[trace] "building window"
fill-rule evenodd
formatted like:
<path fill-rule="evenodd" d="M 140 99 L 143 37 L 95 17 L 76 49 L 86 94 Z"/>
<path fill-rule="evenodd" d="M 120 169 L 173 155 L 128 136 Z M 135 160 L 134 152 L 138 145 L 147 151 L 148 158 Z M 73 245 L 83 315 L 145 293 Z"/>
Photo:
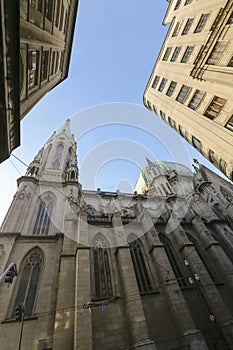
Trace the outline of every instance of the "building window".
<path fill-rule="evenodd" d="M 44 51 L 42 52 L 41 69 L 41 80 L 43 81 L 47 79 L 48 78 L 49 64 L 49 51 Z"/>
<path fill-rule="evenodd" d="M 156 75 L 152 84 L 152 88 L 156 89 L 157 86 L 160 79 L 160 77 Z"/>
<path fill-rule="evenodd" d="M 42 13 L 43 11 L 43 0 L 31 0 L 29 3 L 29 4 L 40 12 Z"/>
<path fill-rule="evenodd" d="M 182 137 L 186 138 L 186 130 L 181 126 L 179 126 L 179 131 Z"/>
<path fill-rule="evenodd" d="M 163 61 L 167 61 L 170 55 L 172 48 L 173 47 L 168 47 L 166 50 L 164 55 L 162 59 Z"/>
<path fill-rule="evenodd" d="M 176 87 L 177 83 L 178 82 L 172 81 L 169 86 L 168 91 L 167 89 L 166 95 L 170 97 L 173 93 Z"/>
<path fill-rule="evenodd" d="M 181 60 L 181 63 L 187 63 L 193 51 L 194 47 L 195 46 L 187 46 L 187 47 L 183 56 Z"/>
<path fill-rule="evenodd" d="M 175 122 L 172 118 L 168 117 L 168 121 L 170 126 L 173 128 L 175 128 Z"/>
<path fill-rule="evenodd" d="M 225 174 L 226 174 L 226 170 L 227 164 L 225 160 L 221 159 L 220 158 L 219 165 L 219 169 Z"/>
<path fill-rule="evenodd" d="M 233 24 L 233 12 L 232 12 L 227 22 L 227 24 Z"/>
<path fill-rule="evenodd" d="M 226 128 L 232 131 L 233 131 L 233 116 L 232 114 L 231 118 L 230 118 L 225 126 Z"/>
<path fill-rule="evenodd" d="M 186 23 L 184 28 L 181 34 L 182 35 L 187 35 L 190 29 L 193 22 L 193 18 L 189 18 Z"/>
<path fill-rule="evenodd" d="M 183 0 L 177 0 L 176 4 L 174 8 L 174 10 L 177 10 L 179 8 L 182 1 Z"/>
<path fill-rule="evenodd" d="M 209 13 L 204 13 L 206 14 L 202 14 L 200 19 L 194 31 L 194 33 L 198 33 L 201 32 L 205 25 L 209 16 Z"/>
<path fill-rule="evenodd" d="M 212 120 L 213 119 L 219 115 L 219 114 L 226 102 L 226 100 L 217 96 L 215 96 L 204 114 L 204 115 Z"/>
<path fill-rule="evenodd" d="M 151 102 L 147 100 L 147 105 L 149 109 L 152 109 Z"/>
<path fill-rule="evenodd" d="M 31 89 L 38 85 L 39 83 L 39 68 L 40 52 L 39 50 L 31 49 L 29 49 L 28 52 L 28 88 Z"/>
<path fill-rule="evenodd" d="M 160 233 L 159 236 L 160 241 L 164 244 L 164 248 L 169 261 L 176 278 L 177 281 L 180 287 L 185 287 L 186 285 L 186 280 L 178 263 L 178 260 L 171 244 L 168 238 L 164 235 Z"/>
<path fill-rule="evenodd" d="M 113 295 L 109 260 L 109 249 L 107 248 L 107 244 L 104 238 L 100 235 L 98 235 L 93 242 L 92 254 L 94 273 L 94 296 L 97 298 L 107 298 Z"/>
<path fill-rule="evenodd" d="M 39 249 L 35 249 L 27 255 L 26 259 L 24 259 L 23 264 L 23 269 L 20 275 L 20 280 L 17 293 L 15 300 L 13 309 L 12 318 L 14 318 L 14 308 L 18 305 L 23 304 L 24 308 L 25 316 L 28 317 L 33 315 L 35 307 L 35 302 L 38 288 L 39 280 L 42 268 L 43 262 L 42 256 Z"/>
<path fill-rule="evenodd" d="M 49 230 L 51 221 L 51 218 L 53 206 L 53 201 L 50 195 L 49 195 L 45 198 L 44 198 L 40 204 L 35 224 L 33 231 L 33 235 L 48 235 Z"/>
<path fill-rule="evenodd" d="M 58 27 L 59 23 L 59 18 L 60 10 L 61 0 L 57 0 L 56 5 L 56 13 L 55 22 L 55 26 Z"/>
<path fill-rule="evenodd" d="M 157 112 L 157 108 L 154 104 L 153 106 L 153 110 L 157 115 L 158 113 Z"/>
<path fill-rule="evenodd" d="M 202 91 L 197 89 L 194 94 L 189 104 L 188 103 L 188 107 L 194 110 L 196 110 L 200 104 L 204 97 L 205 93 L 205 92 Z"/>
<path fill-rule="evenodd" d="M 201 150 L 201 143 L 196 137 L 192 136 L 192 143 L 194 147 L 198 150 Z"/>
<path fill-rule="evenodd" d="M 209 158 L 211 162 L 212 163 L 216 165 L 218 164 L 215 154 L 212 150 L 209 150 Z"/>
<path fill-rule="evenodd" d="M 180 30 L 181 26 L 181 22 L 177 22 L 177 23 L 172 34 L 172 37 L 176 37 L 178 34 Z"/>
<path fill-rule="evenodd" d="M 131 234 L 129 237 L 129 244 L 131 257 L 137 282 L 140 293 L 144 293 L 153 291 L 153 288 L 151 275 L 148 264 L 147 263 L 145 255 L 141 242 L 135 237 Z"/>
<path fill-rule="evenodd" d="M 181 47 L 175 47 L 173 54 L 170 61 L 173 62 L 175 62 L 181 50 Z"/>
<path fill-rule="evenodd" d="M 51 55 L 50 71 L 50 75 L 53 75 L 55 72 L 55 67 L 56 53 L 54 50 Z"/>
<path fill-rule="evenodd" d="M 188 4 L 192 3 L 193 0 L 186 0 L 184 5 L 188 5 Z"/>
<path fill-rule="evenodd" d="M 165 113 L 164 112 L 160 110 L 160 115 L 163 120 L 165 119 Z"/>
<path fill-rule="evenodd" d="M 167 80 L 166 78 L 162 78 L 162 80 L 158 89 L 158 91 L 162 92 L 166 84 Z"/>
<path fill-rule="evenodd" d="M 232 56 L 228 64 L 229 67 L 233 67 L 233 56 Z"/>
<path fill-rule="evenodd" d="M 53 169 L 59 169 L 61 164 L 62 153 L 64 148 L 63 144 L 59 144 L 57 147 L 55 157 L 55 159 L 53 163 Z"/>
<path fill-rule="evenodd" d="M 59 28 L 59 29 L 61 32 L 63 28 L 64 14 L 64 6 L 62 2 L 60 17 Z"/>
<path fill-rule="evenodd" d="M 210 65 L 214 65 L 217 64 L 226 48 L 226 43 L 224 42 L 217 42 L 217 43 L 214 47 L 211 53 L 206 62 L 206 63 Z"/>
<path fill-rule="evenodd" d="M 183 103 L 184 103 L 187 98 L 188 95 L 191 90 L 191 87 L 184 85 L 183 85 L 176 99 L 178 102 Z"/>
<path fill-rule="evenodd" d="M 45 0 L 45 14 L 46 18 L 50 21 L 52 21 L 53 15 L 53 10 L 54 0 Z"/>

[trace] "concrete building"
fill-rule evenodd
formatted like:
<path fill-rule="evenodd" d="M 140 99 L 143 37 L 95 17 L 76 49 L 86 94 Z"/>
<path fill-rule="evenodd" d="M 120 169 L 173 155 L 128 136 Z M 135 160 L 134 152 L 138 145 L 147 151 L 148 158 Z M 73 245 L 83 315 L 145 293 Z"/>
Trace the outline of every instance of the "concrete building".
<path fill-rule="evenodd" d="M 195 175 L 185 166 L 164 162 L 148 163 L 143 172 L 147 187 L 147 194 L 95 191 L 84 190 L 78 180 L 79 173 L 77 163 L 75 138 L 71 133 L 68 120 L 63 129 L 52 135 L 30 164 L 25 175 L 18 179 L 18 188 L 0 231 L 0 275 L 11 262 L 16 262 L 18 273 L 11 285 L 0 283 L 0 318 L 1 350 L 17 349 L 21 324 L 15 318 L 15 306 L 24 304 L 25 313 L 22 340 L 22 350 L 46 349 L 63 350 L 106 350 L 133 349 L 144 350 L 233 349 L 233 274 L 233 209 L 233 192 L 231 184 L 222 179 L 202 165 L 196 165 Z"/>
<path fill-rule="evenodd" d="M 45 94 L 67 77 L 68 73 L 74 29 L 78 4 L 78 0 L 23 0 L 19 1 L 11 0 L 3 0 L 1 3 L 1 27 L 0 50 L 0 82 L 1 86 L 0 103 L 1 114 L 0 123 L 0 163 L 8 158 L 11 151 L 20 145 L 20 121 Z"/>
<path fill-rule="evenodd" d="M 208 159 L 227 176 L 232 180 L 233 176 L 233 69 L 233 0 L 210 0 L 206 1 L 194 0 L 170 0 L 163 22 L 164 26 L 169 24 L 169 28 L 144 93 L 144 103 L 147 108 L 153 111 Z"/>

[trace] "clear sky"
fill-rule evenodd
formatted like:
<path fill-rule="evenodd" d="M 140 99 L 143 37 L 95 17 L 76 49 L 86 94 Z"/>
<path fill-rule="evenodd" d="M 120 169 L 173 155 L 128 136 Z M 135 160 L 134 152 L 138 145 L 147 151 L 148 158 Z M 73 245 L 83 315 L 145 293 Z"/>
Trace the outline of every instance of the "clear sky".
<path fill-rule="evenodd" d="M 199 161 L 216 170 L 212 165 L 183 140 L 167 125 L 152 113 L 146 110 L 142 103 L 143 93 L 168 28 L 161 25 L 168 3 L 164 0 L 153 0 L 135 1 L 120 0 L 116 1 L 106 0 L 80 0 L 69 73 L 69 77 L 62 83 L 45 96 L 21 122 L 21 146 L 12 153 L 28 165 L 51 134 L 55 130 L 64 122 L 67 117 L 71 117 L 71 126 L 78 142 L 78 155 L 80 171 L 80 181 L 85 189 L 95 189 L 99 187 L 105 190 L 113 191 L 119 188 L 123 191 L 132 191 L 139 175 L 140 169 L 146 165 L 145 155 L 151 159 L 172 160 L 191 166 L 192 158 L 197 157 Z M 0 165 L 0 191 L 1 195 L 0 216 L 0 224 L 5 214 L 17 188 L 16 179 L 25 173 L 26 168 L 11 155 L 10 159 Z"/>

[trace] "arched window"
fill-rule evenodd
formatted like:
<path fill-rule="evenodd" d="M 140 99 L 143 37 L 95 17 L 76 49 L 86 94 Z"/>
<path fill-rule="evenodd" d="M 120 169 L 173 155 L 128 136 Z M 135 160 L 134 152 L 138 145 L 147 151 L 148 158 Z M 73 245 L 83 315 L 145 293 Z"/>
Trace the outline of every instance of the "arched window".
<path fill-rule="evenodd" d="M 40 204 L 33 232 L 34 235 L 48 235 L 49 230 L 51 221 L 51 217 L 53 206 L 53 201 L 50 195 L 49 195 L 45 198 L 44 198 Z"/>
<path fill-rule="evenodd" d="M 37 248 L 30 252 L 26 257 L 23 262 L 23 268 L 20 274 L 20 280 L 15 300 L 13 309 L 12 318 L 14 318 L 14 309 L 17 305 L 24 304 L 25 316 L 31 316 L 34 311 L 35 301 L 37 293 L 39 280 L 42 268 L 43 263 L 43 259 L 40 250 Z"/>
<path fill-rule="evenodd" d="M 94 296 L 97 298 L 107 298 L 113 295 L 113 290 L 112 285 L 110 268 L 109 259 L 109 253 L 106 240 L 101 235 L 97 235 L 93 242 L 92 254 L 93 262 L 94 284 Z"/>
<path fill-rule="evenodd" d="M 61 162 L 62 154 L 64 148 L 63 144 L 59 144 L 57 147 L 55 157 L 55 159 L 53 163 L 53 169 L 59 169 L 60 167 Z"/>
<path fill-rule="evenodd" d="M 128 239 L 132 261 L 138 286 L 140 293 L 144 293 L 148 292 L 153 291 L 153 287 L 151 273 L 149 269 L 141 242 L 137 237 L 132 234 L 131 233 Z"/>
<path fill-rule="evenodd" d="M 95 214 L 95 212 L 93 208 L 89 207 L 85 210 L 87 211 L 87 215 L 92 216 L 96 215 Z"/>
<path fill-rule="evenodd" d="M 176 278 L 179 285 L 182 287 L 186 286 L 186 279 L 184 275 L 183 276 L 182 271 L 178 263 L 178 259 L 175 254 L 175 253 L 172 248 L 171 244 L 168 238 L 164 235 L 160 233 L 159 236 L 160 241 L 164 244 L 165 251 L 170 263 Z"/>

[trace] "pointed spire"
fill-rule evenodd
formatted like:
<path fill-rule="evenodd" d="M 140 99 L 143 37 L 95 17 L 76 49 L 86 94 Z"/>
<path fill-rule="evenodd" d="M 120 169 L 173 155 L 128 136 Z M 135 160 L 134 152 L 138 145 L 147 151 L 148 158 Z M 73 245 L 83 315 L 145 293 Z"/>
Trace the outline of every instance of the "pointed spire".
<path fill-rule="evenodd" d="M 149 160 L 150 159 L 146 157 L 146 159 L 148 167 L 154 166 L 154 163 Z"/>
<path fill-rule="evenodd" d="M 58 132 L 57 134 L 59 134 L 63 132 L 64 132 L 69 139 L 70 137 L 71 139 L 72 135 L 70 128 L 70 120 L 69 118 L 67 119 L 66 120 L 64 124 Z"/>

